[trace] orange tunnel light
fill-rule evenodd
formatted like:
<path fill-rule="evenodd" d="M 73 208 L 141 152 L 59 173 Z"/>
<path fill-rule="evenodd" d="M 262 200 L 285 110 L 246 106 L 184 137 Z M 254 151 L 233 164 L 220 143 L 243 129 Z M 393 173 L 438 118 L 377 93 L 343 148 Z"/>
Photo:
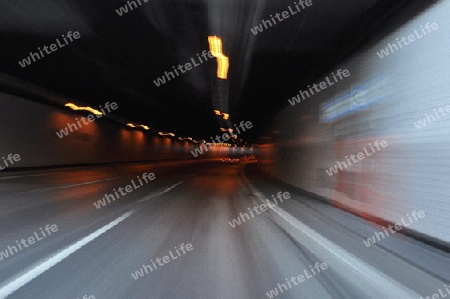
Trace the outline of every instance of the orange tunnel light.
<path fill-rule="evenodd" d="M 104 115 L 98 110 L 94 109 L 90 107 L 81 107 L 76 105 L 72 103 L 68 103 L 64 106 L 71 108 L 73 110 L 79 110 L 88 111 L 94 114 L 99 115 Z"/>
<path fill-rule="evenodd" d="M 217 58 L 218 67 L 217 70 L 217 77 L 221 79 L 227 79 L 228 70 L 229 66 L 229 58 L 223 54 L 222 50 L 223 46 L 222 45 L 222 41 L 219 37 L 215 36 L 208 36 L 208 40 L 211 54 L 215 57 Z"/>
<path fill-rule="evenodd" d="M 170 136 L 174 137 L 176 135 L 173 133 L 169 133 L 159 132 L 158 134 L 161 136 Z"/>

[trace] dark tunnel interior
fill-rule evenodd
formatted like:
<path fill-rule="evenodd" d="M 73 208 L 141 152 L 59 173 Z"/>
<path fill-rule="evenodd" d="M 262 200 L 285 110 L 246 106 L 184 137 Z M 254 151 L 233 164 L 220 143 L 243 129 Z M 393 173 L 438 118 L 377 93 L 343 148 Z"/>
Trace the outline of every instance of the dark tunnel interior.
<path fill-rule="evenodd" d="M 450 296 L 450 197 L 447 189 L 450 185 L 450 0 L 182 0 L 125 0 L 103 1 L 68 0 L 19 0 L 0 3 L 0 237 L 0 298 L 157 299 L 248 299 L 271 298 L 406 299 L 413 298 L 440 299 Z"/>

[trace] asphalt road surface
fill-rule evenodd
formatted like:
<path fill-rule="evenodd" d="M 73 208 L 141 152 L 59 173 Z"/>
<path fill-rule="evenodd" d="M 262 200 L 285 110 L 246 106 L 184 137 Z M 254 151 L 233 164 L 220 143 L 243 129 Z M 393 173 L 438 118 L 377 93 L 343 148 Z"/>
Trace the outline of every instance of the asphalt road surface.
<path fill-rule="evenodd" d="M 3 172 L 0 177 L 2 192 L 0 200 L 0 298 L 34 299 L 87 298 L 160 298 L 164 299 L 279 298 L 419 298 L 446 290 L 445 285 L 450 282 L 450 263 L 449 254 L 398 233 L 369 247 L 363 243 L 379 228 L 365 220 L 277 184 L 260 175 L 254 163 L 232 165 L 222 164 L 218 161 L 193 161 L 50 169 L 21 172 Z M 105 194 L 110 194 L 110 203 L 98 204 Z"/>

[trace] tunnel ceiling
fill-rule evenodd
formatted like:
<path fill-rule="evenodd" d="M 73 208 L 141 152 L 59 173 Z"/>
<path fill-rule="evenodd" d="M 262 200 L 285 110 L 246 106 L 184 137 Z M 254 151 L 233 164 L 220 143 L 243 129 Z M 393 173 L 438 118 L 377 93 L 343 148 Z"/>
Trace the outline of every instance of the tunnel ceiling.
<path fill-rule="evenodd" d="M 111 100 L 119 103 L 118 116 L 180 134 L 206 138 L 216 134 L 223 121 L 212 112 L 218 108 L 230 114 L 229 124 L 249 119 L 256 127 L 245 137 L 252 140 L 263 125 L 278 111 L 286 105 L 288 97 L 298 92 L 299 88 L 328 69 L 350 49 L 357 39 L 371 28 L 393 8 L 395 1 L 357 0 L 336 1 L 332 0 L 314 0 L 313 5 L 256 35 L 249 30 L 275 13 L 286 11 L 290 5 L 295 10 L 294 1 L 209 0 L 201 1 L 140 0 L 142 5 L 119 17 L 117 11 L 126 1 L 96 1 L 50 0 L 30 1 L 16 0 L 1 4 L 0 23 L 2 50 L 0 71 L 43 87 L 92 106 L 97 106 Z M 230 65 L 227 80 L 216 79 L 217 59 L 210 59 L 189 71 L 158 87 L 152 82 L 179 64 L 185 64 L 208 48 L 208 35 L 216 35 L 223 39 L 223 53 L 229 57 Z M 80 31 L 80 38 L 22 69 L 18 62 L 45 45 L 50 46 L 60 35 Z"/>

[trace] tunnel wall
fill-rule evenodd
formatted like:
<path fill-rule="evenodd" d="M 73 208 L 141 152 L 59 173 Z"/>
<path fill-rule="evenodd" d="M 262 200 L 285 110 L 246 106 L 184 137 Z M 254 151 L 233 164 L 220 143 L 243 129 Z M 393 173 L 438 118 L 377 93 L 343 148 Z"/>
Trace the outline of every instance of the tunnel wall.
<path fill-rule="evenodd" d="M 449 1 L 441 1 L 387 33 L 381 34 L 375 40 L 325 75 L 333 82 L 332 71 L 348 69 L 350 76 L 303 100 L 284 109 L 261 136 L 258 150 L 261 169 L 277 179 L 329 200 L 336 205 L 368 218 L 379 218 L 393 223 L 410 222 L 407 217 L 415 210 L 425 212 L 425 216 L 407 227 L 414 232 L 447 245 L 450 241 L 448 230 L 450 210 L 450 113 L 444 116 L 437 108 L 450 109 L 450 37 Z M 396 39 L 416 34 L 415 29 L 422 37 L 395 50 Z M 420 28 L 428 22 L 436 22 L 439 28 L 424 36 Z M 370 145 L 374 146 L 376 140 L 386 140 L 387 146 L 373 152 Z M 390 55 L 380 59 L 377 53 L 387 46 L 391 43 Z M 337 161 L 341 162 L 337 172 L 330 175 L 325 171 L 336 165 Z M 357 162 L 345 160 L 353 154 Z M 327 82 L 325 77 L 312 83 Z M 360 161 L 357 155 L 363 151 Z M 420 119 L 426 125 L 419 125 Z"/>
<path fill-rule="evenodd" d="M 74 123 L 86 114 L 76 113 L 66 109 L 61 109 L 30 101 L 10 94 L 0 93 L 0 158 L 6 157 L 10 154 L 19 154 L 21 159 L 8 167 L 4 172 L 15 168 L 50 166 L 128 162 L 174 159 L 199 159 L 220 157 L 229 155 L 230 151 L 239 152 L 239 148 L 214 148 L 206 153 L 195 158 L 190 151 L 195 149 L 199 145 L 166 137 L 161 137 L 154 134 L 128 128 L 120 124 L 100 119 L 86 125 L 78 126 L 79 129 L 62 138 L 58 137 L 56 133 L 65 128 L 68 123 Z M 3 159 L 0 159 L 0 165 L 5 166 Z"/>

